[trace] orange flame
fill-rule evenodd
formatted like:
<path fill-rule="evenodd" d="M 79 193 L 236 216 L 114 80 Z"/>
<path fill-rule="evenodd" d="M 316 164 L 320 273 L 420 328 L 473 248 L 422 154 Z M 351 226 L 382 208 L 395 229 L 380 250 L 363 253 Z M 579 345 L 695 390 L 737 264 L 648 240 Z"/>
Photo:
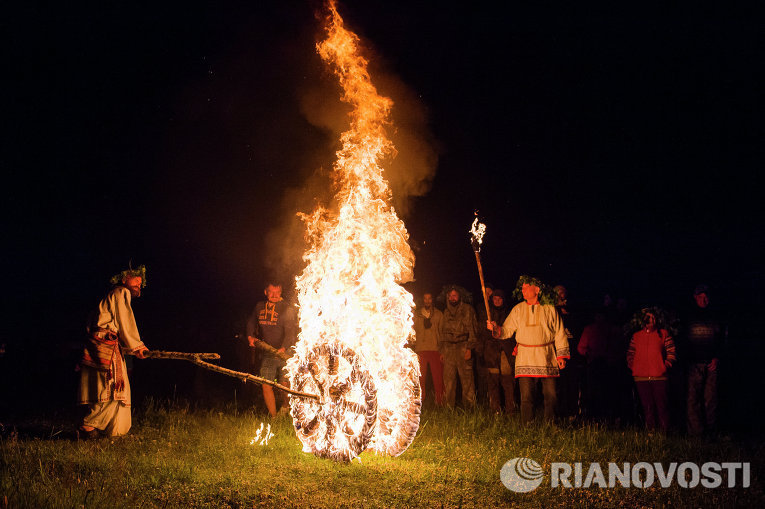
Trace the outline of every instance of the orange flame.
<path fill-rule="evenodd" d="M 390 204 L 391 194 L 379 163 L 396 152 L 385 131 L 393 101 L 378 94 L 367 70 L 367 61 L 359 54 L 358 37 L 343 27 L 343 22 L 333 2 L 328 5 L 327 37 L 317 45 L 318 54 L 333 69 L 344 91 L 342 101 L 351 105 L 350 128 L 341 135 L 342 148 L 336 152 L 333 176 L 337 191 L 337 209 L 332 211 L 320 207 L 310 215 L 304 215 L 310 247 L 304 255 L 307 266 L 297 280 L 301 330 L 294 354 L 286 366 L 293 389 L 321 394 L 321 402 L 291 398 L 293 422 L 305 451 L 343 461 L 353 459 L 367 447 L 384 454 L 399 455 L 409 446 L 419 425 L 420 402 L 419 369 L 416 354 L 404 346 L 413 335 L 413 297 L 398 284 L 412 280 L 414 256 L 408 243 L 408 232 Z"/>

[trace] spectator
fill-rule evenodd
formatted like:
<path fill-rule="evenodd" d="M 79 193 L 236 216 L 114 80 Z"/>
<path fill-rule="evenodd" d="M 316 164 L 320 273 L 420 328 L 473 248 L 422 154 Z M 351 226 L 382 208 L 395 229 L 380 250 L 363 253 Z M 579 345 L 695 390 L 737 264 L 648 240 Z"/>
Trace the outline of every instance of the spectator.
<path fill-rule="evenodd" d="M 490 376 L 484 353 L 487 341 L 491 339 L 491 333 L 483 327 L 478 326 L 477 331 L 477 343 L 475 349 L 476 355 L 473 356 L 473 365 L 475 376 L 476 398 L 478 404 L 485 405 L 489 405 L 489 378 Z M 485 323 L 488 319 L 485 303 L 479 303 L 476 308 L 477 324 Z M 486 302 L 491 306 L 495 285 L 487 282 L 484 286 Z"/>
<path fill-rule="evenodd" d="M 456 392 L 457 374 L 462 387 L 462 404 L 471 408 L 475 406 L 476 400 L 474 385 L 474 375 L 472 365 L 472 350 L 477 344 L 476 330 L 477 325 L 475 312 L 472 306 L 466 302 L 460 287 L 452 285 L 446 288 L 446 296 L 447 302 L 439 330 L 441 338 L 441 345 L 440 350 L 443 357 L 443 373 L 446 404 L 453 407 L 456 402 Z"/>
<path fill-rule="evenodd" d="M 586 361 L 586 372 L 584 396 L 584 408 L 588 417 L 599 419 L 606 417 L 608 407 L 616 402 L 607 400 L 608 386 L 613 383 L 609 376 L 609 356 L 612 340 L 612 326 L 608 323 L 605 310 L 599 309 L 595 314 L 593 323 L 586 326 L 583 331 L 577 347 L 578 352 Z"/>
<path fill-rule="evenodd" d="M 503 408 L 502 402 L 504 398 L 504 411 L 510 414 L 517 412 L 515 395 L 514 360 L 513 354 L 516 344 L 514 339 L 502 340 L 493 338 L 487 330 L 485 336 L 490 336 L 484 340 L 483 358 L 488 372 L 488 395 L 490 408 L 495 412 L 501 412 Z M 490 308 L 490 322 L 503 323 L 509 313 L 509 308 L 506 303 L 504 290 L 498 289 L 492 293 Z"/>
<path fill-rule="evenodd" d="M 561 372 L 558 382 L 558 416 L 573 419 L 579 415 L 581 403 L 581 392 L 584 367 L 584 360 L 578 353 L 576 349 L 581 331 L 579 314 L 569 305 L 567 288 L 562 285 L 557 285 L 553 288 L 556 298 L 555 307 L 561 317 L 569 345 L 571 357 L 567 363 L 567 368 Z"/>
<path fill-rule="evenodd" d="M 658 317 L 664 315 L 656 308 L 645 308 L 639 312 L 638 320 L 642 324 L 642 328 L 633 334 L 627 353 L 627 364 L 632 372 L 643 409 L 646 427 L 650 430 L 655 429 L 658 421 L 659 429 L 666 433 L 669 427 L 669 420 L 667 372 L 675 360 L 675 345 L 667 330 L 658 326 Z"/>
<path fill-rule="evenodd" d="M 694 306 L 687 315 L 684 323 L 683 352 L 688 362 L 687 399 L 687 423 L 689 435 L 698 436 L 704 433 L 710 434 L 716 431 L 718 398 L 717 381 L 720 353 L 726 330 L 718 313 L 710 304 L 709 291 L 707 285 L 698 285 L 694 292 Z"/>
<path fill-rule="evenodd" d="M 440 341 L 439 330 L 443 316 L 441 311 L 435 307 L 432 293 L 428 292 L 423 295 L 423 304 L 415 310 L 414 319 L 415 340 L 414 349 L 419 359 L 420 367 L 420 382 L 422 398 L 424 402 L 426 394 L 425 389 L 427 371 L 429 367 L 435 395 L 435 401 L 437 405 L 443 405 L 443 366 L 439 346 Z"/>

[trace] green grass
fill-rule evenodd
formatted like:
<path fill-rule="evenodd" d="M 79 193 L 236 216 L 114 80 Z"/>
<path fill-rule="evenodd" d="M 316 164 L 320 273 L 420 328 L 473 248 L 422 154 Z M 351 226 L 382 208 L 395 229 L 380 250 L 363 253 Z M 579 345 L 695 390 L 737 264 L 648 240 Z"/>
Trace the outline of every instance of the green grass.
<path fill-rule="evenodd" d="M 762 507 L 765 499 L 758 476 L 764 469 L 762 440 L 706 442 L 648 434 L 640 430 L 611 430 L 593 426 L 547 426 L 537 423 L 525 429 L 516 419 L 477 412 L 425 410 L 418 435 L 411 447 L 397 459 L 366 452 L 351 464 L 339 464 L 303 453 L 288 418 L 277 419 L 273 424 L 275 435 L 267 446 L 249 445 L 263 416 L 226 410 L 194 410 L 150 404 L 136 412 L 133 429 L 127 437 L 78 442 L 62 424 L 49 424 L 50 431 L 36 433 L 37 437 L 19 436 L 6 427 L 0 442 L 0 507 L 131 507 L 523 507 Z M 539 488 L 528 494 L 511 493 L 499 480 L 499 470 L 507 460 L 522 456 L 537 460 L 549 474 L 551 462 L 599 462 L 605 467 L 607 462 L 751 461 L 752 481 L 750 488 L 682 489 L 674 482 L 671 488 L 628 488 L 552 489 L 547 478 Z"/>

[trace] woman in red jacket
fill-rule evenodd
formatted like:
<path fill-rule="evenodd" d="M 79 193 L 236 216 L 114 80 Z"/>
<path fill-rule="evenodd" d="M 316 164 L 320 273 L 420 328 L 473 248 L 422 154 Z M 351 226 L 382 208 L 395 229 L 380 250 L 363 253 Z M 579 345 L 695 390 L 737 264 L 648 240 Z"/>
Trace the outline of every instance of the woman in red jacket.
<path fill-rule="evenodd" d="M 663 432 L 667 433 L 669 422 L 667 371 L 675 360 L 675 346 L 671 337 L 665 329 L 657 329 L 656 313 L 649 309 L 642 309 L 642 329 L 633 334 L 627 354 L 627 363 L 632 372 L 644 412 L 646 427 L 650 430 L 656 429 L 657 419 L 659 427 Z"/>

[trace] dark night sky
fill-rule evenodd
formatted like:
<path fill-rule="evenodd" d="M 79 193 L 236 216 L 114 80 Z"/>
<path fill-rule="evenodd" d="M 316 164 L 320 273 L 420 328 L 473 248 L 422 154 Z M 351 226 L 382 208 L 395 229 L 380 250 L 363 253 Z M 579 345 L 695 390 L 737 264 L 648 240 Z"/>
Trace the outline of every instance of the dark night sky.
<path fill-rule="evenodd" d="M 415 293 L 454 281 L 476 291 L 479 282 L 467 232 L 476 208 L 489 228 L 483 253 L 487 279 L 507 288 L 524 272 L 569 286 L 572 300 L 593 306 L 606 291 L 628 296 L 632 303 L 679 303 L 699 281 L 706 281 L 731 304 L 749 303 L 757 286 L 764 283 L 762 230 L 757 213 L 761 198 L 761 58 L 755 51 L 760 26 L 751 12 L 701 10 L 550 3 L 535 6 L 367 1 L 362 6 L 341 4 L 340 11 L 372 51 L 372 69 L 381 68 L 408 86 L 428 116 L 426 133 L 439 157 L 430 192 L 412 200 L 405 219 L 417 257 Z M 224 336 L 253 304 L 270 269 L 264 261 L 293 196 L 301 196 L 303 211 L 313 207 L 299 189 L 316 169 L 331 166 L 337 137 L 305 119 L 300 100 L 314 83 L 332 83 L 313 49 L 320 29 L 314 13 L 320 2 L 161 2 L 148 8 L 125 2 L 47 8 L 18 6 L 2 22 L 8 43 L 4 67 L 4 131 L 3 263 L 5 271 L 3 339 L 17 338 L 19 330 L 78 332 L 106 279 L 132 261 L 148 265 L 149 286 L 137 312 L 146 341 L 161 348 L 174 333 L 199 327 Z M 322 101 L 338 103 L 338 95 L 327 95 Z"/>

